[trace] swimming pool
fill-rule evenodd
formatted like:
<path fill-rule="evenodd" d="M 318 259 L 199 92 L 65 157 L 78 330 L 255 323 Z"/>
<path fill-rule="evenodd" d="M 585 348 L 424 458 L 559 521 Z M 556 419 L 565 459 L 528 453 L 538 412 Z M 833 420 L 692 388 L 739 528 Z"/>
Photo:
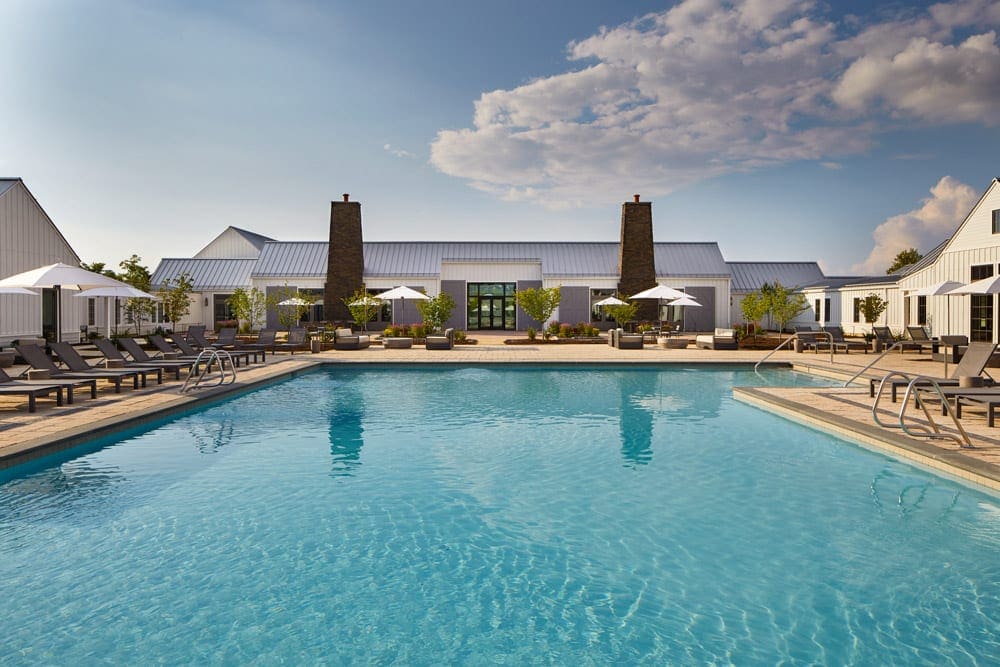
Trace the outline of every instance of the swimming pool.
<path fill-rule="evenodd" d="M 123 439 L 9 471 L 0 481 L 0 662 L 65 664 L 398 662 L 410 664 L 471 663 L 668 663 L 983 664 L 1000 654 L 1000 503 L 990 497 L 736 402 L 730 387 L 762 382 L 755 374 L 737 370 L 561 368 L 336 369 L 271 386 Z M 773 371 L 764 382 L 812 382 L 802 376 Z"/>

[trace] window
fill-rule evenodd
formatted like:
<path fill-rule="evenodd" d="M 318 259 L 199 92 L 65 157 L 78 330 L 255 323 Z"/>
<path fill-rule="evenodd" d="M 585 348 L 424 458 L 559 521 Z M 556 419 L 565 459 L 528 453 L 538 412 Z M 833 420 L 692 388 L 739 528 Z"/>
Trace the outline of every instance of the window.
<path fill-rule="evenodd" d="M 815 309 L 814 318 L 817 323 L 821 320 L 821 299 L 815 299 L 814 304 L 814 311 Z"/>
<path fill-rule="evenodd" d="M 590 303 L 591 303 L 591 322 L 613 321 L 608 313 L 606 307 L 596 306 L 594 304 L 607 298 L 615 295 L 615 290 L 611 289 L 591 289 Z"/>
<path fill-rule="evenodd" d="M 1000 209 L 992 210 L 992 233 L 996 234 L 1000 232 Z"/>
<path fill-rule="evenodd" d="M 975 265 L 971 266 L 971 280 L 974 281 L 992 277 L 994 274 L 994 268 L 992 264 L 987 264 L 985 265 Z"/>
<path fill-rule="evenodd" d="M 971 295 L 971 302 L 970 341 L 984 341 L 988 342 L 993 340 L 993 295 Z"/>
<path fill-rule="evenodd" d="M 861 313 L 860 308 L 862 299 L 856 297 L 853 300 L 853 322 L 858 324 L 861 320 Z"/>
<path fill-rule="evenodd" d="M 828 297 L 824 301 L 823 322 L 830 322 L 831 301 Z"/>
<path fill-rule="evenodd" d="M 88 298 L 87 302 L 88 322 L 88 326 L 96 326 L 96 300 L 93 298 Z"/>
<path fill-rule="evenodd" d="M 927 296 L 917 296 L 917 325 L 923 326 L 927 324 Z"/>

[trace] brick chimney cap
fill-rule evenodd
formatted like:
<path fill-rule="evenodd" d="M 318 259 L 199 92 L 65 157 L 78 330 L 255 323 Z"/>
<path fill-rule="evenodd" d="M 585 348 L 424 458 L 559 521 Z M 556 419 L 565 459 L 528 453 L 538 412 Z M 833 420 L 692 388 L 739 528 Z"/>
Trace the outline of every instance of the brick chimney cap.
<path fill-rule="evenodd" d="M 342 195 L 344 203 L 349 201 L 349 193 L 345 193 Z"/>
<path fill-rule="evenodd" d="M 635 204 L 640 202 L 640 196 L 639 194 L 635 194 L 633 196 Z"/>

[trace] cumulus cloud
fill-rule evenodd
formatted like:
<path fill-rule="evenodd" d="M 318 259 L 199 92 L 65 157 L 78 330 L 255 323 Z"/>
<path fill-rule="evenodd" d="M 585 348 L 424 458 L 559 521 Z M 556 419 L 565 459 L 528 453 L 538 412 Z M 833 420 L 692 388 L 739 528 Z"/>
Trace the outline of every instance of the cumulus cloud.
<path fill-rule="evenodd" d="M 852 273 L 863 275 L 883 275 L 898 253 L 909 248 L 916 248 L 922 253 L 934 248 L 953 233 L 977 201 L 975 189 L 946 175 L 930 189 L 931 196 L 923 200 L 920 208 L 888 218 L 873 231 L 875 246 L 865 261 L 852 267 Z"/>
<path fill-rule="evenodd" d="M 650 14 L 567 45 L 572 71 L 538 79 L 512 89 L 485 92 L 475 101 L 471 127 L 441 130 L 431 145 L 430 162 L 441 172 L 467 180 L 473 187 L 506 199 L 535 200 L 554 207 L 621 200 L 622 194 L 639 191 L 654 197 L 711 177 L 801 160 L 815 160 L 829 167 L 839 158 L 867 150 L 883 124 L 971 122 L 1000 125 L 1000 51 L 994 26 L 1000 26 L 1000 11 L 989 0 L 963 0 L 935 5 L 922 14 L 862 26 L 846 19 L 838 23 L 824 14 L 826 5 L 807 0 L 685 0 L 668 10 Z"/>

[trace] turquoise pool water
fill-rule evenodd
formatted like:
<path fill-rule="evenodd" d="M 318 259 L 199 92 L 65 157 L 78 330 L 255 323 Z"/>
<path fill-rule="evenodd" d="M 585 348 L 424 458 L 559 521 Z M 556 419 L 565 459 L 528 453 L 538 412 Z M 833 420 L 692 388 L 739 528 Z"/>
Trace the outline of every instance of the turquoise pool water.
<path fill-rule="evenodd" d="M 784 371 L 760 377 L 734 369 L 509 369 L 327 370 L 268 387 L 142 433 L 8 472 L 0 480 L 0 656 L 2 664 L 338 664 L 355 662 L 433 664 L 995 664 L 1000 647 L 1000 505 L 995 499 L 733 401 L 732 385 L 811 381 Z"/>

